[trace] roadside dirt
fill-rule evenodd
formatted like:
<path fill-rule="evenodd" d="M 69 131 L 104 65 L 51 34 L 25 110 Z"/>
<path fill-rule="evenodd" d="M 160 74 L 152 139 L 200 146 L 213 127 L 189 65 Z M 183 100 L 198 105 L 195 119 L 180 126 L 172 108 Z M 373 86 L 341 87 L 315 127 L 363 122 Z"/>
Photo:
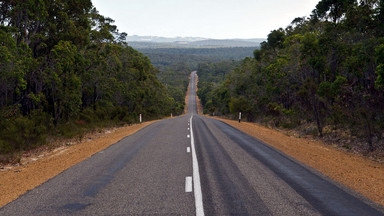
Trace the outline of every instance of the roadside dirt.
<path fill-rule="evenodd" d="M 88 135 L 86 140 L 80 143 L 69 142 L 67 145 L 62 146 L 51 151 L 46 151 L 39 154 L 26 157 L 23 157 L 20 164 L 7 166 L 0 168 L 0 207 L 16 199 L 20 196 L 59 174 L 74 165 L 90 157 L 94 154 L 104 149 L 117 142 L 125 137 L 135 133 L 139 130 L 157 121 L 151 121 L 140 124 L 111 129 L 104 132 L 90 135 Z"/>
<path fill-rule="evenodd" d="M 195 83 L 196 95 L 196 102 L 197 110 L 198 114 L 203 115 L 203 107 L 199 98 L 197 95 L 198 87 L 198 79 L 197 72 L 195 77 L 196 81 Z"/>
<path fill-rule="evenodd" d="M 188 110 L 189 97 L 190 89 L 190 82 L 191 76 L 189 76 L 189 82 L 185 98 L 184 115 L 185 114 L 186 114 Z"/>

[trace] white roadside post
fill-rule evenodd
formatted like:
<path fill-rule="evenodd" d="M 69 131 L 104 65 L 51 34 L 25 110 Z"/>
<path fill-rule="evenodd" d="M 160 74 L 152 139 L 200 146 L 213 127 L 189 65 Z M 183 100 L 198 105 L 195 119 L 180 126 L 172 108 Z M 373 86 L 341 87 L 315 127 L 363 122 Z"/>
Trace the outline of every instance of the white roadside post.
<path fill-rule="evenodd" d="M 241 115 L 242 115 L 240 111 L 239 114 L 239 124 L 241 120 Z"/>
<path fill-rule="evenodd" d="M 141 124 L 142 122 L 142 114 L 139 114 L 139 120 Z"/>

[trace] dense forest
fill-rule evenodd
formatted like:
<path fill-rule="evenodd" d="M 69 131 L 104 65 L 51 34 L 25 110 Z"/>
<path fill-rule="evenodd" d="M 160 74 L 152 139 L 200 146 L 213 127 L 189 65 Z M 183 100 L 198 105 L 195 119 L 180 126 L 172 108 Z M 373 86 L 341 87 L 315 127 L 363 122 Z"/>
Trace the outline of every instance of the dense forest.
<path fill-rule="evenodd" d="M 166 66 L 159 65 L 155 66 L 159 69 L 159 73 L 157 75 L 159 81 L 165 85 L 169 94 L 174 100 L 174 106 L 172 114 L 178 115 L 184 112 L 185 102 L 185 95 L 186 95 L 189 82 L 189 77 L 192 70 L 186 63 L 182 62 L 175 61 L 175 62 L 171 64 Z"/>
<path fill-rule="evenodd" d="M 125 41 L 127 34 L 119 32 L 112 19 L 100 15 L 90 0 L 67 1 L 63 0 L 38 0 L 22 1 L 0 0 L 0 162 L 9 160 L 22 151 L 33 148 L 45 143 L 48 137 L 72 137 L 92 128 L 138 122 L 138 114 L 142 114 L 145 120 L 180 113 L 183 107 L 171 97 L 168 90 L 157 78 L 158 70 L 154 68 L 147 57 L 127 45 Z"/>
<path fill-rule="evenodd" d="M 170 55 L 177 58 L 177 56 L 193 57 L 197 60 L 204 61 L 204 60 L 218 61 L 230 59 L 235 60 L 240 60 L 246 57 L 252 57 L 253 52 L 257 47 L 232 47 L 210 48 L 209 46 L 204 48 L 156 48 L 158 49 L 150 48 L 138 48 L 138 50 L 146 55 L 151 55 L 153 56 L 157 54 L 164 55 Z"/>
<path fill-rule="evenodd" d="M 203 48 L 138 48 L 143 54 L 149 57 L 152 63 L 160 71 L 157 75 L 158 79 L 166 86 L 170 95 L 175 101 L 175 108 L 173 109 L 174 113 L 180 113 L 183 109 L 184 105 L 184 96 L 186 93 L 189 81 L 190 71 L 199 70 L 201 65 L 227 65 L 229 61 L 232 64 L 236 64 L 241 59 L 253 56 L 254 47 L 238 47 L 212 48 L 207 47 Z M 208 74 L 209 70 L 206 71 Z"/>
<path fill-rule="evenodd" d="M 229 73 L 224 80 L 207 80 L 201 75 L 198 94 L 202 100 L 206 113 L 237 116 L 237 112 L 242 112 L 247 120 L 272 123 L 276 127 L 295 128 L 304 125 L 309 132 L 320 137 L 333 134 L 341 138 L 346 137 L 365 140 L 367 152 L 383 147 L 384 126 L 384 0 L 321 0 L 309 17 L 301 17 L 294 19 L 288 27 L 271 31 L 266 41 L 261 44 L 261 48 L 254 51 L 254 58 L 244 58 L 241 65 Z"/>

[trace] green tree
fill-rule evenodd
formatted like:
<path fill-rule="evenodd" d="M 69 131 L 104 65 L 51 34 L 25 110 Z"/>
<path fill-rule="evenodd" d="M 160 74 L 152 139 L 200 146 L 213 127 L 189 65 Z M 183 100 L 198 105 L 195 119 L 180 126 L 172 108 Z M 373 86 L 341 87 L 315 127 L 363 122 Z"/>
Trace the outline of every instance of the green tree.
<path fill-rule="evenodd" d="M 384 86 L 384 44 L 383 44 L 379 46 L 375 49 L 375 53 L 377 65 L 376 69 L 377 77 L 377 78 L 375 83 L 377 88 L 383 88 Z"/>
<path fill-rule="evenodd" d="M 78 57 L 77 48 L 71 42 L 61 41 L 52 49 L 49 61 L 50 67 L 46 69 L 45 75 L 49 93 L 48 96 L 48 101 L 51 101 L 51 108 L 54 119 L 54 124 L 57 125 L 60 119 L 64 119 L 66 122 L 71 117 L 77 116 L 80 110 L 81 100 L 81 83 L 80 79 L 76 73 L 76 67 L 79 56 Z"/>
<path fill-rule="evenodd" d="M 270 35 L 269 33 L 268 36 L 267 40 L 269 47 L 270 47 L 274 50 L 279 49 L 281 49 L 285 38 L 285 33 L 283 29 L 281 27 L 280 29 L 271 31 Z"/>
<path fill-rule="evenodd" d="M 335 23 L 339 21 L 348 11 L 348 10 L 356 4 L 356 0 L 321 0 L 316 6 L 316 8 L 313 13 L 318 17 L 328 19 L 326 18 L 331 18 L 332 22 Z"/>

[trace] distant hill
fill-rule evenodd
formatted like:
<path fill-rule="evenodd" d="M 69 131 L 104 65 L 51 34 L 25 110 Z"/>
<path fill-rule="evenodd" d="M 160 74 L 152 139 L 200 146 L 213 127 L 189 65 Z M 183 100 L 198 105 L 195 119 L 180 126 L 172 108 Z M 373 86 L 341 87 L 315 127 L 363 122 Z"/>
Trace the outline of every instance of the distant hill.
<path fill-rule="evenodd" d="M 150 58 L 152 62 L 155 66 L 173 64 L 171 63 L 176 61 L 180 62 L 193 62 L 190 66 L 192 67 L 198 65 L 194 63 L 196 63 L 207 61 L 217 62 L 219 61 L 234 60 L 238 61 L 247 57 L 253 57 L 253 53 L 256 47 L 224 47 L 220 48 L 159 48 L 155 49 L 151 48 L 143 48 L 137 50 L 143 53 Z"/>
<path fill-rule="evenodd" d="M 243 40 L 229 39 L 224 40 L 208 39 L 210 40 L 206 40 L 196 41 L 188 43 L 188 45 L 200 47 L 258 47 L 260 44 L 260 42 L 256 42 Z"/>
<path fill-rule="evenodd" d="M 150 48 L 154 49 L 161 48 L 214 48 L 237 47 L 258 47 L 262 41 L 265 41 L 265 39 L 258 38 L 252 39 L 211 39 L 195 37 L 179 37 L 171 38 L 151 36 L 139 36 L 136 35 L 132 36 L 128 36 L 127 39 L 129 45 L 137 49 Z"/>
<path fill-rule="evenodd" d="M 127 41 L 130 42 L 144 42 L 163 43 L 171 43 L 179 41 L 193 42 L 194 41 L 205 40 L 208 38 L 194 37 L 173 37 L 173 38 L 154 36 L 142 36 L 134 35 L 132 36 L 127 36 Z"/>

